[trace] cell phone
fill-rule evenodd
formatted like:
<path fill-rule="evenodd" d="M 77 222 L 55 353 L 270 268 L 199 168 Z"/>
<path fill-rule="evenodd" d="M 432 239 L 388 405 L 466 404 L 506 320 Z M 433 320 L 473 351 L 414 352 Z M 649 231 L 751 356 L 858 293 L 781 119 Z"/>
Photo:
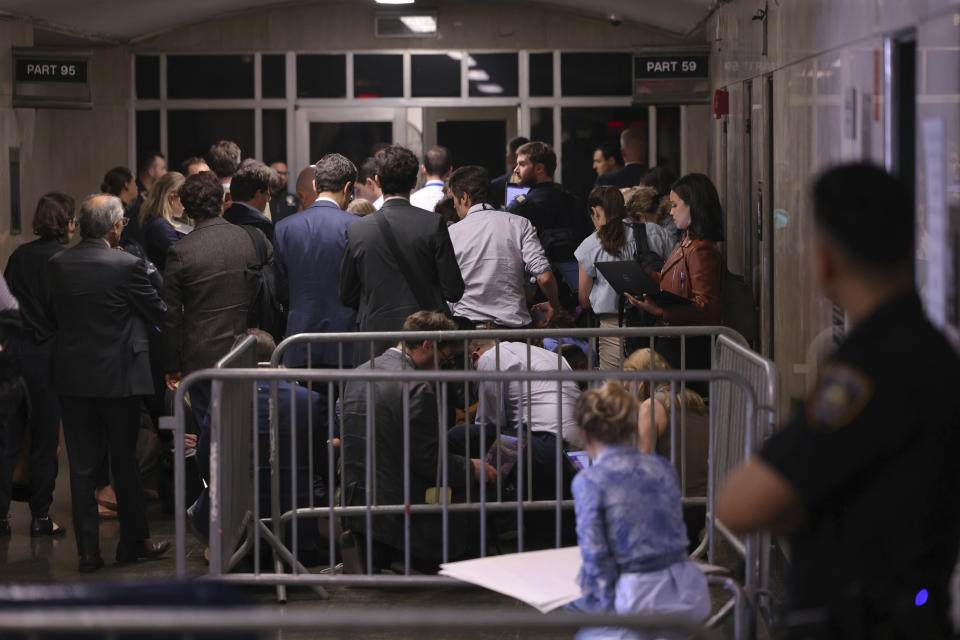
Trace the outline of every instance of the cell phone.
<path fill-rule="evenodd" d="M 539 309 L 532 309 L 531 312 L 531 317 L 534 324 L 538 326 L 546 320 L 545 314 Z"/>

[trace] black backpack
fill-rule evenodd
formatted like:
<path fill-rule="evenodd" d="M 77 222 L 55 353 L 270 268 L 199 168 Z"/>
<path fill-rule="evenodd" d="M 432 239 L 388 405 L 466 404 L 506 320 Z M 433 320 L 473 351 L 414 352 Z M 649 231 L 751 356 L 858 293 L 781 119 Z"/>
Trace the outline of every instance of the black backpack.
<path fill-rule="evenodd" d="M 259 328 L 271 334 L 276 341 L 280 342 L 284 334 L 283 308 L 276 297 L 274 266 L 267 258 L 266 241 L 262 233 L 250 226 L 240 225 L 242 229 L 247 232 L 256 251 L 258 264 L 248 270 L 248 277 L 256 281 L 255 292 L 248 309 L 247 320 L 247 328 Z"/>
<path fill-rule="evenodd" d="M 651 271 L 659 273 L 663 268 L 664 260 L 660 255 L 650 249 L 644 223 L 636 223 L 632 225 L 635 242 L 634 259 L 645 271 Z M 618 302 L 618 326 L 636 327 L 651 326 L 655 325 L 656 319 L 645 311 L 629 305 L 624 296 L 620 294 Z M 633 345 L 627 345 L 628 349 Z"/>
<path fill-rule="evenodd" d="M 756 347 L 758 343 L 759 333 L 756 304 L 752 288 L 743 276 L 732 273 L 724 266 L 722 298 L 723 306 L 723 325 L 739 332 L 751 346 Z"/>

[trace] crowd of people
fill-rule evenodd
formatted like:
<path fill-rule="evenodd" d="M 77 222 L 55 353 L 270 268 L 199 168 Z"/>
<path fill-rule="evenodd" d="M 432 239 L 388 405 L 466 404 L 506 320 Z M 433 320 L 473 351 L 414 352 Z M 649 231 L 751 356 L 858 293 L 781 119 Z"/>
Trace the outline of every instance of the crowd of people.
<path fill-rule="evenodd" d="M 546 143 L 513 138 L 507 147 L 508 172 L 491 180 L 486 168 L 455 165 L 451 151 L 435 146 L 420 158 L 402 146 L 386 145 L 359 165 L 334 152 L 301 169 L 290 194 L 285 163 L 244 159 L 237 144 L 224 140 L 170 172 L 161 154 L 147 152 L 134 173 L 120 166 L 107 172 L 100 191 L 76 205 L 71 197 L 53 192 L 40 198 L 32 224 L 38 239 L 16 249 L 5 268 L 4 309 L 19 309 L 16 322 L 4 323 L 3 365 L 25 381 L 24 402 L 5 402 L 0 473 L 0 537 L 12 534 L 7 516 L 14 465 L 29 434 L 31 536 L 61 535 L 66 528 L 49 517 L 57 470 L 57 436 L 61 419 L 70 468 L 72 511 L 81 572 L 103 567 L 99 543 L 98 492 L 111 485 L 120 522 L 119 563 L 161 556 L 169 543 L 151 540 L 136 450 L 138 426 L 169 412 L 169 395 L 186 375 L 213 365 L 246 335 L 256 336 L 261 361 L 283 336 L 301 333 L 395 332 L 631 325 L 719 325 L 724 319 L 723 220 L 718 192 L 704 174 L 674 177 L 662 168 L 647 169 L 644 132 L 627 128 L 617 148 L 600 144 L 593 156 L 598 182 L 590 194 L 571 194 L 553 180 L 557 155 Z M 707 495 L 708 400 L 691 389 L 679 394 L 666 383 L 583 390 L 575 383 L 479 383 L 475 410 L 445 417 L 447 451 L 441 451 L 437 394 L 433 384 L 373 383 L 373 403 L 366 383 L 347 383 L 336 403 L 337 424 L 327 425 L 328 397 L 293 384 L 277 411 L 297 420 L 295 438 L 314 428 L 335 437 L 314 437 L 317 479 L 281 459 L 283 509 L 291 507 L 289 474 L 297 474 L 301 500 L 313 489 L 331 500 L 337 488 L 326 486 L 328 457 L 343 464 L 342 505 L 424 503 L 447 491 L 452 502 L 504 472 L 485 455 L 520 443 L 531 452 L 532 499 L 575 498 L 577 523 L 564 522 L 564 536 L 582 546 L 584 598 L 572 607 L 590 610 L 684 612 L 700 620 L 710 611 L 705 580 L 687 558 L 704 525 L 705 509 L 682 509 L 677 475 L 683 457 L 687 495 Z M 771 442 L 729 485 L 720 514 L 733 530 L 775 524 L 800 533 L 797 553 L 810 562 L 821 514 L 844 507 L 830 501 L 830 491 L 850 476 L 811 475 L 818 450 L 835 455 L 832 432 L 881 411 L 869 384 L 881 370 L 853 371 L 869 338 L 857 333 L 863 345 L 837 356 L 845 364 L 824 377 L 806 415 Z M 476 339 L 463 354 L 461 340 L 297 345 L 284 353 L 283 366 L 399 370 L 473 366 L 477 371 L 642 370 L 678 367 L 677 353 L 626 350 L 618 339 L 601 338 L 596 346 L 567 339 L 544 345 Z M 881 277 L 894 273 L 889 250 L 861 250 L 855 230 L 860 209 L 833 210 L 818 202 L 825 249 L 818 280 L 867 326 L 896 293 L 906 296 L 889 315 L 914 322 L 929 344 L 937 339 L 921 325 L 911 283 Z M 390 569 L 405 558 L 404 515 L 381 515 L 369 529 L 365 518 L 344 518 L 341 544 L 345 565 Z M 435 571 L 444 548 L 438 515 L 412 515 L 412 564 L 417 570 Z M 211 384 L 200 381 L 189 388 L 198 474 L 209 479 Z M 603 263 L 638 263 L 667 297 L 626 293 L 604 277 Z M 686 412 L 688 429 L 675 469 L 667 461 L 667 418 L 674 402 Z M 449 558 L 478 552 L 464 516 L 450 517 Z M 863 470 L 902 441 L 894 434 L 861 451 Z M 557 449 L 586 450 L 594 465 L 579 472 Z M 300 552 L 321 551 L 321 537 L 316 528 L 301 533 Z M 867 299 L 862 292 L 881 283 L 888 295 Z M 364 558 L 364 536 L 373 537 L 374 558 Z M 257 437 L 266 437 L 268 415 L 258 416 Z M 808 508 L 807 529 L 795 529 L 803 505 Z M 374 442 L 367 442 L 369 413 L 375 414 Z M 805 594 L 827 573 L 808 575 Z M 438 481 L 438 459 L 446 458 L 444 481 Z M 956 361 L 945 357 L 942 367 L 956 372 Z M 369 447 L 373 448 L 374 472 L 366 468 Z M 67 249 L 78 229 L 82 240 Z"/>

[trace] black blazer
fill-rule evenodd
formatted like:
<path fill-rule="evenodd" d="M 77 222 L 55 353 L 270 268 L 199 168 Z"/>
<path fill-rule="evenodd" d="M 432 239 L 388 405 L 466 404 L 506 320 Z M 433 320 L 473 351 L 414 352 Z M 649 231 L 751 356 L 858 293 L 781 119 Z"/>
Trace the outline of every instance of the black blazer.
<path fill-rule="evenodd" d="M 506 191 L 506 187 L 513 173 L 513 169 L 502 175 L 491 180 L 489 192 L 490 204 L 497 208 L 501 208 L 505 205 Z"/>
<path fill-rule="evenodd" d="M 379 505 L 404 505 L 403 418 L 403 384 L 396 382 L 375 382 L 373 386 L 375 473 L 375 490 L 371 503 Z M 440 455 L 438 431 L 437 401 L 432 386 L 426 382 L 409 386 L 410 504 L 425 503 L 427 489 L 438 485 Z M 367 382 L 351 382 L 346 385 L 343 398 L 343 467 L 344 473 L 343 504 L 349 507 L 366 505 L 366 442 Z M 442 522 L 439 515 L 420 514 L 411 517 L 411 543 L 413 557 L 439 562 L 442 558 Z M 404 549 L 404 515 L 382 515 L 373 517 L 373 535 L 376 540 L 397 549 Z M 448 454 L 447 485 L 454 490 L 453 499 L 462 501 L 468 471 L 472 482 L 472 464 L 463 456 Z M 396 350 L 390 349 L 374 360 L 372 369 L 383 371 L 416 370 L 413 361 Z M 450 514 L 450 558 L 454 559 L 463 553 L 465 542 L 462 519 Z M 365 517 L 348 518 L 345 525 L 355 531 L 365 531 Z M 366 362 L 358 370 L 371 370 L 371 362 Z"/>
<path fill-rule="evenodd" d="M 360 218 L 348 227 L 345 251 L 341 267 L 340 298 L 344 305 L 358 310 L 359 331 L 399 331 L 406 317 L 421 309 L 413 292 L 402 273 L 379 228 L 376 216 L 385 216 L 413 272 L 413 276 L 432 297 L 431 310 L 446 308 L 446 301 L 454 302 L 462 298 L 464 283 L 452 246 L 446 225 L 441 216 L 410 205 L 406 199 L 397 198 L 386 201 L 379 212 Z"/>
<path fill-rule="evenodd" d="M 60 395 L 105 398 L 150 395 L 153 389 L 148 351 L 148 335 L 162 322 L 165 306 L 148 278 L 145 261 L 123 251 L 112 249 L 101 239 L 85 239 L 79 244 L 52 257 L 48 263 L 56 329 L 52 361 L 52 385 Z"/>
<path fill-rule="evenodd" d="M 234 202 L 223 214 L 223 218 L 236 225 L 247 226 L 251 226 L 261 230 L 269 241 L 273 244 L 274 238 L 274 223 L 262 213 L 238 202 Z"/>
<path fill-rule="evenodd" d="M 641 163 L 636 162 L 624 165 L 621 169 L 603 174 L 599 176 L 596 181 L 596 186 L 614 186 L 618 188 L 628 188 L 640 185 L 642 179 L 647 172 L 647 166 Z"/>
<path fill-rule="evenodd" d="M 52 337 L 54 332 L 53 310 L 47 262 L 53 256 L 65 249 L 57 240 L 40 238 L 16 248 L 8 261 L 4 275 L 11 292 L 19 302 L 24 334 L 38 344 L 44 343 Z"/>

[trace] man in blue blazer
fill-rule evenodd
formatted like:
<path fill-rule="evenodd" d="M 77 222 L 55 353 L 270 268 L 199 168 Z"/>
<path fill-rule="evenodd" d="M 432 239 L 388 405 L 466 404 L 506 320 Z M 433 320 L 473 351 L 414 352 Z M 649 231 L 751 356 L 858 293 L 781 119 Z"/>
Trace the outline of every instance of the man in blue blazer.
<path fill-rule="evenodd" d="M 640 127 L 632 127 L 623 131 L 620 138 L 621 150 L 624 166 L 620 169 L 599 175 L 596 182 L 596 186 L 614 186 L 618 188 L 627 188 L 640 185 L 642 179 L 647 172 L 647 167 L 645 163 L 647 156 L 647 141 L 645 131 Z"/>
<path fill-rule="evenodd" d="M 276 227 L 274 247 L 275 276 L 278 299 L 289 308 L 286 334 L 326 332 L 347 332 L 355 330 L 355 310 L 341 303 L 339 295 L 341 262 L 345 251 L 347 226 L 359 218 L 342 210 L 354 188 L 357 172 L 355 165 L 344 156 L 334 153 L 325 156 L 316 163 L 314 177 L 317 199 L 304 210 L 281 220 Z M 336 343 L 311 345 L 311 366 L 336 367 L 342 363 L 351 366 L 353 362 L 352 344 L 345 344 L 341 361 Z M 283 364 L 288 367 L 307 367 L 306 345 L 297 345 L 284 353 Z"/>

